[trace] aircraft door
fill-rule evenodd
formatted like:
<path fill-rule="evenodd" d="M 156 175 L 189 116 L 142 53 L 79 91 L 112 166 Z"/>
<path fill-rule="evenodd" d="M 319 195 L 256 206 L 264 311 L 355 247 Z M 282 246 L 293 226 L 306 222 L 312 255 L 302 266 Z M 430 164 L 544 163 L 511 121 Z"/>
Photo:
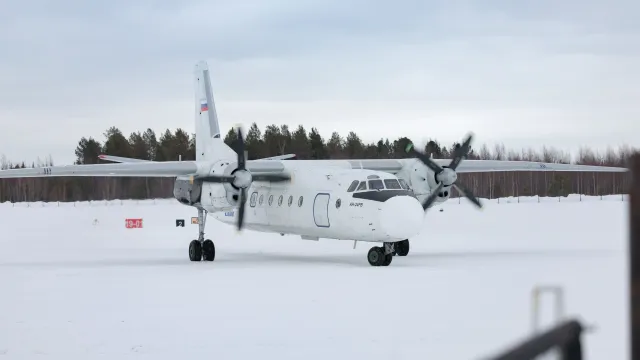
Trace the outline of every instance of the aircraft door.
<path fill-rule="evenodd" d="M 314 219 L 316 226 L 321 227 L 330 227 L 330 223 L 328 213 L 328 209 L 330 197 L 330 194 L 326 193 L 318 193 L 314 200 L 313 209 L 313 213 Z"/>

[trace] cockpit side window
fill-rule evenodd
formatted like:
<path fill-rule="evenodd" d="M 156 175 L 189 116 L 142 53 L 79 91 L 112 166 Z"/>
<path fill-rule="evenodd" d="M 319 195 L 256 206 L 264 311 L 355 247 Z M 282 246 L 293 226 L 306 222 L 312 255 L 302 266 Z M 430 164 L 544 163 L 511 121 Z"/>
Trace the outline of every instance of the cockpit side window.
<path fill-rule="evenodd" d="M 362 181 L 362 183 L 361 181 L 358 187 L 357 190 L 358 191 L 366 190 L 367 189 L 367 185 L 366 181 Z"/>
<path fill-rule="evenodd" d="M 370 180 L 368 181 L 369 185 L 369 188 L 373 190 L 380 190 L 384 189 L 384 185 L 382 181 L 383 180 Z"/>
<path fill-rule="evenodd" d="M 402 179 L 398 179 L 400 184 L 403 189 L 408 190 L 410 189 L 407 183 Z"/>
<path fill-rule="evenodd" d="M 347 192 L 353 192 L 356 188 L 357 187 L 359 182 L 358 180 L 354 180 L 350 185 L 348 189 L 347 188 Z"/>
<path fill-rule="evenodd" d="M 385 179 L 384 182 L 386 189 L 390 189 L 397 190 L 402 189 L 400 185 L 396 179 Z"/>

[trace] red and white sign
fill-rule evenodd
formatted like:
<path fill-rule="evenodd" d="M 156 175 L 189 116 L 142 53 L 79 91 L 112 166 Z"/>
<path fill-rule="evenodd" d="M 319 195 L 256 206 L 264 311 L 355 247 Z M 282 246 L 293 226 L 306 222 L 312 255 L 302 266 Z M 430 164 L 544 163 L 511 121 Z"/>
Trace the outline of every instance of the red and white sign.
<path fill-rule="evenodd" d="M 141 218 L 130 218 L 125 220 L 125 225 L 127 229 L 140 228 L 144 227 L 143 226 L 143 219 Z"/>

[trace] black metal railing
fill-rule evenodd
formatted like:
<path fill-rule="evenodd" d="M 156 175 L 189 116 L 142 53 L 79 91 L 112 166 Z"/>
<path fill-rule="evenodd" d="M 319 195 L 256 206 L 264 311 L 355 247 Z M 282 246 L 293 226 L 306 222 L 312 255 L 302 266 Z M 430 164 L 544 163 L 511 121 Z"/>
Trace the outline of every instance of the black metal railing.
<path fill-rule="evenodd" d="M 489 360 L 532 360 L 552 350 L 557 349 L 560 355 L 560 360 L 583 360 L 582 351 L 581 336 L 585 329 L 580 322 L 576 320 L 569 320 L 563 322 L 552 328 L 544 332 L 537 334 L 505 351 L 498 356 L 490 357 Z"/>

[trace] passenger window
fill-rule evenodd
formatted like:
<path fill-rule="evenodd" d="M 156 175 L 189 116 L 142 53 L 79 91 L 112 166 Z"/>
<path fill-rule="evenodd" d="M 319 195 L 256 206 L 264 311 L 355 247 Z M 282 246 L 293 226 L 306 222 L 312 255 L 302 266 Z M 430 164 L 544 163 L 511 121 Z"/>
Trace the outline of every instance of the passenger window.
<path fill-rule="evenodd" d="M 384 185 L 382 181 L 383 180 L 369 180 L 369 189 L 376 190 L 380 190 L 384 189 Z"/>
<path fill-rule="evenodd" d="M 367 186 L 366 181 L 361 181 L 359 187 L 358 185 L 357 191 L 367 190 Z"/>
<path fill-rule="evenodd" d="M 251 207 L 255 207 L 256 203 L 257 196 L 257 192 L 253 192 L 250 199 L 250 205 Z"/>
<path fill-rule="evenodd" d="M 278 206 L 281 206 L 283 201 L 283 195 L 280 195 L 278 201 Z"/>
<path fill-rule="evenodd" d="M 385 179 L 384 182 L 386 189 L 395 189 L 393 190 L 401 189 L 401 187 L 397 179 Z"/>
<path fill-rule="evenodd" d="M 358 180 L 354 180 L 350 185 L 348 189 L 347 188 L 347 192 L 353 192 L 356 188 L 359 182 Z"/>
<path fill-rule="evenodd" d="M 260 195 L 259 202 L 260 205 L 262 205 L 264 196 L 262 195 Z"/>
<path fill-rule="evenodd" d="M 398 179 L 400 184 L 403 189 L 408 190 L 409 190 L 409 187 L 407 183 L 402 179 Z"/>
<path fill-rule="evenodd" d="M 270 195 L 268 201 L 268 205 L 271 206 L 273 201 L 273 195 Z"/>
<path fill-rule="evenodd" d="M 292 204 L 293 196 L 290 195 L 288 201 L 288 206 L 291 206 Z"/>
<path fill-rule="evenodd" d="M 303 196 L 300 196 L 298 202 L 298 206 L 301 207 L 303 203 Z"/>

